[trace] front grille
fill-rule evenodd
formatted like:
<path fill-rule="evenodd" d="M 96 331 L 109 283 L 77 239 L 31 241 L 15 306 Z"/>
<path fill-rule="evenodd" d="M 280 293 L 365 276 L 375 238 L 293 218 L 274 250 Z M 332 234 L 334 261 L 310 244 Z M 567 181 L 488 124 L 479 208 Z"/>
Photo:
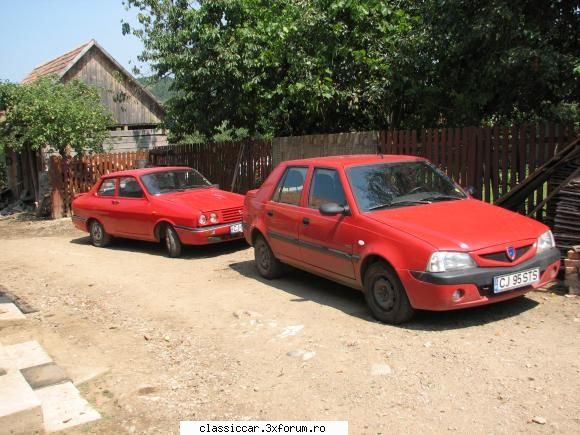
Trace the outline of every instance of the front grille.
<path fill-rule="evenodd" d="M 230 209 L 226 209 L 221 211 L 222 217 L 223 222 L 227 223 L 232 222 L 236 222 L 241 221 L 242 217 L 241 208 L 232 208 Z"/>
<path fill-rule="evenodd" d="M 506 251 L 495 252 L 494 253 L 484 254 L 480 255 L 481 258 L 502 262 L 509 263 L 513 262 L 507 257 Z M 515 261 L 528 252 L 532 245 L 527 245 L 516 249 L 516 258 L 512 261 Z"/>

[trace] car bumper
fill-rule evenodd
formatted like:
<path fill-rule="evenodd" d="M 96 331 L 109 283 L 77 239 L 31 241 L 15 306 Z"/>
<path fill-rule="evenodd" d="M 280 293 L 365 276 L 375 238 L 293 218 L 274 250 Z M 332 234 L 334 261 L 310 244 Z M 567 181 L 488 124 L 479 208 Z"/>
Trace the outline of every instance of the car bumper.
<path fill-rule="evenodd" d="M 188 245 L 204 245 L 223 242 L 227 241 L 236 240 L 243 238 L 243 232 L 231 233 L 231 227 L 237 224 L 241 224 L 242 221 L 225 224 L 221 224 L 197 228 L 181 226 L 174 226 L 182 243 Z"/>
<path fill-rule="evenodd" d="M 560 254 L 557 248 L 553 248 L 532 258 L 527 261 L 512 267 L 479 268 L 453 272 L 437 273 L 406 271 L 402 274 L 402 280 L 408 293 L 411 304 L 414 308 L 432 310 L 447 310 L 465 308 L 498 302 L 520 296 L 535 288 L 541 287 L 555 278 L 559 270 L 560 264 Z M 496 294 L 493 291 L 494 277 L 526 270 L 534 268 L 540 268 L 540 281 L 528 286 Z M 455 301 L 451 295 L 458 290 L 463 290 L 463 295 Z"/>

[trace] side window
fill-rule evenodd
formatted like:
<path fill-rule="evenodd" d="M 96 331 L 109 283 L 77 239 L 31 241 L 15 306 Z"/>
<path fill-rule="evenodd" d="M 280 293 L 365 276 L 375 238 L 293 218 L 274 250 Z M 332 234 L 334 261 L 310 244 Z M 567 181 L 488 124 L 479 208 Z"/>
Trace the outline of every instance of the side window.
<path fill-rule="evenodd" d="M 331 169 L 315 168 L 310 189 L 308 207 L 318 209 L 321 205 L 329 203 L 335 203 L 342 206 L 346 206 L 346 200 L 343 188 L 337 171 Z"/>
<path fill-rule="evenodd" d="M 103 196 L 107 197 L 114 196 L 115 192 L 116 184 L 116 180 L 117 179 L 113 178 L 111 179 L 107 179 L 102 182 L 97 192 L 98 196 Z"/>
<path fill-rule="evenodd" d="M 133 177 L 121 177 L 119 181 L 119 189 L 118 196 L 122 197 L 131 198 L 143 198 L 144 194 L 137 180 Z"/>
<path fill-rule="evenodd" d="M 307 171 L 307 167 L 288 167 L 286 170 L 273 196 L 272 201 L 294 205 L 299 205 L 301 195 L 303 190 L 304 182 Z"/>

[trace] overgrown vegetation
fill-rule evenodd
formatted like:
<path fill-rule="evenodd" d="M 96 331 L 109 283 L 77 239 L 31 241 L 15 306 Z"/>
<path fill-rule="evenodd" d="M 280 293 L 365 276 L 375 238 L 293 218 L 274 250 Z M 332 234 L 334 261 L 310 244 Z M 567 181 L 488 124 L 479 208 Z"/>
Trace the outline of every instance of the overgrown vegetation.
<path fill-rule="evenodd" d="M 219 0 L 191 2 L 184 0 L 124 0 L 128 6 L 138 9 L 139 26 L 133 29 L 125 22 L 122 30 L 143 39 L 145 50 L 139 60 L 150 62 L 158 77 L 174 76 L 172 89 L 177 93 L 167 101 L 167 125 L 178 138 L 193 134 L 211 137 L 227 122 L 230 132 L 242 128 L 252 135 L 281 135 L 391 128 L 479 124 L 494 122 L 531 121 L 542 118 L 558 121 L 577 121 L 580 67 L 579 46 L 580 14 L 573 0 L 438 0 L 386 2 L 382 0 Z"/>
<path fill-rule="evenodd" d="M 111 116 L 102 104 L 97 89 L 75 80 L 63 85 L 54 75 L 36 80 L 29 84 L 21 85 L 0 81 L 0 111 L 5 111 L 4 117 L 0 124 L 0 149 L 9 148 L 18 151 L 28 148 L 38 150 L 46 146 L 51 150 L 64 155 L 68 146 L 78 154 L 102 151 L 102 143 L 108 136 L 107 128 L 112 122 Z"/>
<path fill-rule="evenodd" d="M 156 97 L 159 102 L 164 103 L 175 95 L 171 88 L 173 81 L 173 77 L 163 77 L 150 76 L 146 77 L 142 77 L 138 78 L 139 82 Z"/>

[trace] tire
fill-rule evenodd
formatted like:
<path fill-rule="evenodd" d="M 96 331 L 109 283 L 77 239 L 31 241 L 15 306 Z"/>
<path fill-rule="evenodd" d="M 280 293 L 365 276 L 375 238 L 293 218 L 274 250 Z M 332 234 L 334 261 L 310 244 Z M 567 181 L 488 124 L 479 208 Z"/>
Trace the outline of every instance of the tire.
<path fill-rule="evenodd" d="M 409 301 L 408 297 L 404 288 L 398 277 L 391 267 L 382 262 L 371 265 L 365 274 L 364 283 L 364 289 L 365 299 L 374 317 L 380 321 L 391 324 L 399 324 L 407 321 L 411 319 L 415 312 Z"/>
<path fill-rule="evenodd" d="M 90 239 L 93 246 L 98 247 L 104 247 L 108 245 L 111 240 L 111 236 L 106 232 L 104 228 L 100 222 L 96 220 L 92 220 L 89 226 Z"/>
<path fill-rule="evenodd" d="M 175 258 L 181 255 L 182 248 L 182 244 L 180 240 L 178 235 L 175 230 L 170 224 L 165 227 L 164 236 L 165 246 L 167 250 L 167 253 L 170 258 Z"/>
<path fill-rule="evenodd" d="M 276 258 L 267 242 L 260 234 L 256 239 L 254 245 L 255 262 L 257 270 L 261 276 L 269 280 L 277 278 L 281 276 L 283 272 L 283 264 Z"/>

